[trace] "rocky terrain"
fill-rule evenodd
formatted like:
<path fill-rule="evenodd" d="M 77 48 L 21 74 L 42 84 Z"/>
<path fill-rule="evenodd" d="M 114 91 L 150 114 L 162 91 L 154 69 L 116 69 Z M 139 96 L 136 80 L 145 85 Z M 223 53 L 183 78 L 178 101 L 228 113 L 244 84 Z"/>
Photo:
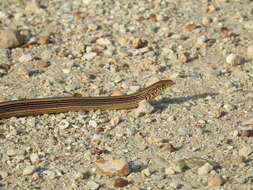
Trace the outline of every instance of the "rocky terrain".
<path fill-rule="evenodd" d="M 184 190 L 195 189 L 248 190 L 253 189 L 253 23 L 253 0 L 142 0 L 138 1 L 90 0 L 5 0 L 0 2 L 0 101 L 35 98 L 72 96 L 76 95 L 89 96 L 103 96 L 129 94 L 137 91 L 159 80 L 170 79 L 176 83 L 155 100 L 141 102 L 137 109 L 84 112 L 76 112 L 24 117 L 13 117 L 0 120 L 0 189 L 49 189 L 53 190 L 64 189 L 110 190 L 114 189 L 137 190 L 180 189 Z"/>

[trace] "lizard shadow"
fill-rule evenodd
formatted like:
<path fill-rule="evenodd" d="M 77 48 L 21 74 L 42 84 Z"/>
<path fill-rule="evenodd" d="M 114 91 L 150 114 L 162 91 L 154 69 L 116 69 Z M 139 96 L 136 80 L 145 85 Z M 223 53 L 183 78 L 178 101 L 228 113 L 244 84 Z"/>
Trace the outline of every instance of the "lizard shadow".
<path fill-rule="evenodd" d="M 169 104 L 181 104 L 190 101 L 198 100 L 199 99 L 203 99 L 209 96 L 213 97 L 218 95 L 218 93 L 202 93 L 204 94 L 200 94 L 191 96 L 184 97 L 172 98 L 163 98 L 157 101 L 154 101 L 154 100 L 149 103 L 153 106 L 154 106 L 155 110 L 155 112 L 160 112 L 168 108 Z"/>

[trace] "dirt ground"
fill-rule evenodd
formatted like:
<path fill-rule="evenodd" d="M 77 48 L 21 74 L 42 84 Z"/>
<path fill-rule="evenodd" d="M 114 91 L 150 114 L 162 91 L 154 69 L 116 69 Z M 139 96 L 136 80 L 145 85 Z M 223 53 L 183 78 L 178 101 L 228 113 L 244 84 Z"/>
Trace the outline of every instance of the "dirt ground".
<path fill-rule="evenodd" d="M 60 189 L 111 190 L 120 188 L 124 190 L 193 189 L 247 190 L 253 189 L 253 31 L 253 0 L 247 0 L 129 0 L 40 0 L 2 0 L 0 6 L 0 101 L 23 99 L 80 95 L 85 96 L 104 96 L 133 93 L 159 80 L 172 79 L 176 84 L 169 88 L 160 96 L 132 110 L 111 110 L 88 112 L 72 112 L 23 117 L 13 117 L 0 120 L 0 189 L 45 189 L 56 190 Z M 112 178 L 98 169 L 96 163 L 100 160 L 112 161 L 123 158 L 130 171 L 125 175 L 115 174 Z"/>

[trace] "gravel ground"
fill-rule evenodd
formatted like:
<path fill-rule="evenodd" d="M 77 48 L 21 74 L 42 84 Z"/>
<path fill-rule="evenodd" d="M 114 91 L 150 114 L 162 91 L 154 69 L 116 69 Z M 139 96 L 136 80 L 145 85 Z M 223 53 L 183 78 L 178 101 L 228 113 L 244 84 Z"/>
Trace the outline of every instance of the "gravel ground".
<path fill-rule="evenodd" d="M 145 102 L 138 108 L 134 110 L 83 112 L 72 112 L 59 114 L 5 119 L 0 120 L 0 189 L 70 189 L 105 190 L 121 188 L 127 190 L 188 189 L 199 189 L 246 190 L 253 189 L 253 81 L 253 0 L 159 0 L 155 1 L 71 0 L 44 0 L 38 1 L 12 0 L 0 1 L 0 101 L 28 98 L 70 96 L 77 94 L 84 96 L 98 96 L 134 92 L 161 79 L 171 79 L 177 83 L 161 96 L 152 102 Z M 124 174 L 115 172 L 112 177 L 97 167 L 98 160 L 104 160 L 113 165 L 116 159 L 124 159 L 130 170 Z"/>

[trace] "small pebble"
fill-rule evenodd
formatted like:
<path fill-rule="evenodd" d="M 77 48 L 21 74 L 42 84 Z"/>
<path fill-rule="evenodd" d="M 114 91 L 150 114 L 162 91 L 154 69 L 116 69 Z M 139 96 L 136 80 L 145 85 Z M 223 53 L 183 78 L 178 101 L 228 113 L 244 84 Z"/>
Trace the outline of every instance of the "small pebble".
<path fill-rule="evenodd" d="M 151 172 L 150 172 L 149 168 L 145 168 L 147 169 L 142 170 L 142 172 L 141 172 L 143 175 L 148 177 L 151 176 Z"/>
<path fill-rule="evenodd" d="M 90 120 L 89 122 L 89 126 L 94 127 L 92 128 L 96 128 L 98 125 L 96 121 L 94 120 Z"/>
<path fill-rule="evenodd" d="M 176 172 L 173 168 L 169 167 L 170 168 L 165 168 L 165 175 L 172 176 L 170 175 L 175 175 L 176 173 Z"/>
<path fill-rule="evenodd" d="M 207 163 L 205 164 L 199 168 L 198 169 L 198 175 L 205 175 L 209 173 L 213 168 L 213 166 L 211 164 Z"/>
<path fill-rule="evenodd" d="M 207 26 L 208 25 L 212 22 L 212 19 L 208 17 L 203 17 L 202 20 L 202 24 Z"/>
<path fill-rule="evenodd" d="M 5 48 L 13 48 L 18 46 L 22 44 L 23 43 L 23 39 L 19 34 L 17 31 L 13 30 L 12 30 L 8 29 L 10 30 L 5 30 L 0 32 L 0 47 Z"/>
<path fill-rule="evenodd" d="M 97 170 L 106 175 L 111 177 L 114 176 L 127 176 L 130 172 L 129 166 L 126 160 L 124 159 L 120 159 L 116 160 L 104 160 L 98 161 L 95 163 L 97 168 Z"/>
<path fill-rule="evenodd" d="M 134 113 L 136 117 L 138 117 L 142 116 L 146 114 L 151 114 L 153 112 L 154 108 L 148 101 L 141 101 L 139 104 L 138 108 L 134 110 Z"/>
<path fill-rule="evenodd" d="M 100 38 L 96 41 L 99 45 L 110 46 L 111 46 L 111 41 L 105 38 Z"/>
<path fill-rule="evenodd" d="M 29 175 L 33 174 L 36 170 L 37 168 L 36 167 L 32 165 L 33 166 L 27 166 L 23 171 L 23 175 Z"/>
<path fill-rule="evenodd" d="M 69 74 L 71 71 L 71 69 L 69 68 L 62 68 L 62 72 L 65 74 Z"/>
<path fill-rule="evenodd" d="M 78 171 L 79 172 L 75 172 L 73 175 L 73 177 L 75 180 L 82 179 L 84 178 L 84 174 L 82 172 Z"/>
<path fill-rule="evenodd" d="M 208 186 L 211 187 L 216 187 L 220 186 L 224 183 L 224 179 L 220 176 L 216 176 L 212 178 L 208 181 Z"/>
<path fill-rule="evenodd" d="M 31 61 L 33 58 L 30 54 L 23 54 L 19 59 L 20 63 L 21 61 L 22 63 Z"/>
<path fill-rule="evenodd" d="M 114 183 L 114 187 L 117 188 L 123 187 L 127 185 L 128 185 L 129 182 L 126 180 L 122 178 L 118 178 L 116 179 L 115 179 Z"/>
<path fill-rule="evenodd" d="M 235 109 L 235 106 L 230 104 L 226 104 L 223 106 L 227 112 L 231 111 Z"/>
<path fill-rule="evenodd" d="M 55 178 L 56 176 L 56 172 L 50 170 L 46 170 L 42 172 L 43 174 L 46 178 L 51 180 Z"/>
<path fill-rule="evenodd" d="M 179 128 L 178 131 L 178 133 L 182 135 L 186 135 L 189 134 L 189 130 L 186 128 Z"/>
<path fill-rule="evenodd" d="M 120 96 L 125 94 L 118 90 L 114 91 L 111 93 L 111 96 Z"/>
<path fill-rule="evenodd" d="M 207 42 L 208 41 L 208 37 L 204 35 L 200 36 L 197 40 L 197 44 L 200 44 L 201 45 Z"/>
<path fill-rule="evenodd" d="M 83 58 L 87 60 L 91 60 L 97 56 L 97 53 L 93 52 L 89 52 L 91 53 L 87 53 L 83 55 Z"/>
<path fill-rule="evenodd" d="M 91 190 L 95 190 L 99 189 L 100 186 L 101 185 L 94 181 L 88 181 L 86 185 L 87 189 Z"/>
<path fill-rule="evenodd" d="M 231 65 L 233 66 L 242 64 L 243 61 L 241 57 L 235 54 L 232 53 L 230 54 L 226 57 L 226 62 Z"/>
<path fill-rule="evenodd" d="M 30 159 L 32 163 L 37 163 L 39 160 L 39 155 L 37 153 L 33 153 L 30 155 Z"/>

